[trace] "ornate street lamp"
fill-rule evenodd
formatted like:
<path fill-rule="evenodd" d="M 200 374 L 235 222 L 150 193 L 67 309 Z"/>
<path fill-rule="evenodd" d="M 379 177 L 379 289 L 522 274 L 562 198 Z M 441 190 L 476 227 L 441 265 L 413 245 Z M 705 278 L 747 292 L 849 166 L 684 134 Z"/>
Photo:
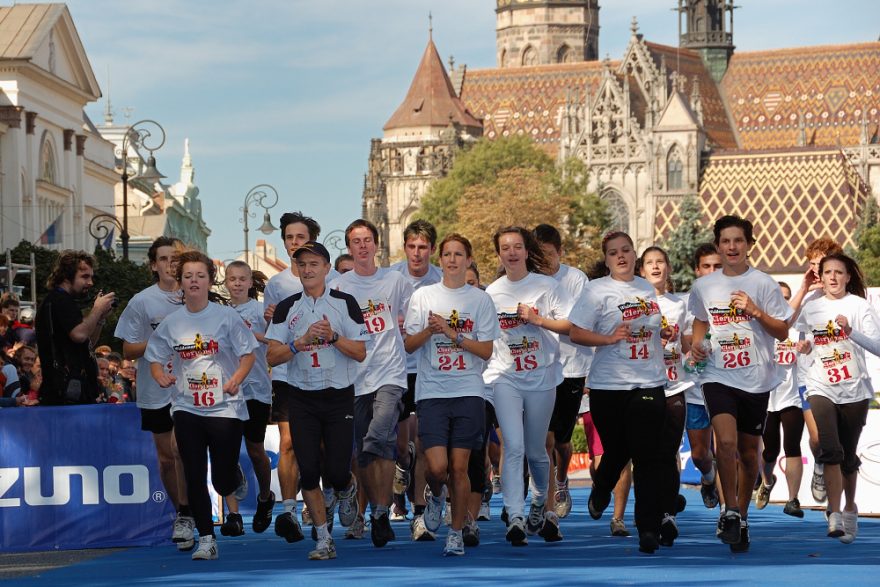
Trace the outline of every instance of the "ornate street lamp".
<path fill-rule="evenodd" d="M 156 169 L 156 161 L 153 153 L 164 145 L 166 137 L 163 127 L 153 120 L 145 119 L 130 125 L 124 134 L 121 148 L 123 195 L 123 218 L 120 237 L 122 242 L 123 259 L 129 260 L 128 203 L 128 183 L 129 179 L 139 178 L 151 185 L 165 177 Z M 142 147 L 150 153 L 145 166 L 142 170 L 139 162 L 137 171 L 129 173 L 129 148 L 134 148 L 136 153 Z M 136 158 L 140 161 L 140 155 Z"/>
<path fill-rule="evenodd" d="M 255 213 L 249 211 L 249 206 L 253 204 L 258 205 L 264 209 L 263 222 L 259 229 L 264 235 L 271 235 L 277 228 L 272 224 L 268 210 L 274 207 L 278 202 L 279 196 L 277 190 L 272 186 L 268 184 L 259 184 L 249 190 L 245 198 L 243 206 L 240 210 L 244 213 L 242 218 L 244 237 L 244 257 L 246 262 L 253 267 L 255 265 L 249 261 L 248 217 L 256 218 Z"/>
<path fill-rule="evenodd" d="M 93 217 L 88 226 L 88 232 L 96 241 L 96 246 L 100 246 L 108 237 L 113 229 L 123 230 L 123 226 L 117 218 L 111 214 L 102 213 Z"/>

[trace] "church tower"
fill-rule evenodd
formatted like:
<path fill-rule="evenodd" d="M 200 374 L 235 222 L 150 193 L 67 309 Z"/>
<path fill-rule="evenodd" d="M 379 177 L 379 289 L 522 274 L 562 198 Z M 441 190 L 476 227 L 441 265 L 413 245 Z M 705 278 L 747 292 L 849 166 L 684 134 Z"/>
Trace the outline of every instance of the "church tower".
<path fill-rule="evenodd" d="M 497 0 L 496 25 L 497 66 L 502 68 L 575 62 L 598 60 L 599 20 L 599 0 Z"/>
<path fill-rule="evenodd" d="M 680 47 L 697 50 L 701 55 L 714 80 L 719 83 L 724 76 L 734 50 L 733 39 L 733 0 L 678 0 Z M 684 20 L 684 29 L 682 29 L 682 20 Z"/>

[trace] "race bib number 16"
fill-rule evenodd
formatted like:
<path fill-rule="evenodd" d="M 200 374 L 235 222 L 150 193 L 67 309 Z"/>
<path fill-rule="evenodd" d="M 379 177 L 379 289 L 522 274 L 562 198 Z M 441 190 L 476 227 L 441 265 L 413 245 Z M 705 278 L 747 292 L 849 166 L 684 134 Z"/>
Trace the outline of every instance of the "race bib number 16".
<path fill-rule="evenodd" d="M 185 396 L 188 404 L 197 409 L 212 408 L 224 403 L 224 393 L 222 389 L 222 374 L 219 368 L 214 367 L 203 370 L 195 369 L 184 372 L 186 387 Z"/>

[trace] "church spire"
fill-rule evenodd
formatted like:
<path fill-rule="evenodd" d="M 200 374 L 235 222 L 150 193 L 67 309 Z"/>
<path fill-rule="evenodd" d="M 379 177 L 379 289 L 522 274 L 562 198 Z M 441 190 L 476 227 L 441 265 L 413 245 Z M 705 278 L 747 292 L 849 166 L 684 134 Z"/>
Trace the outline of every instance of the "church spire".
<path fill-rule="evenodd" d="M 733 14 L 735 7 L 732 0 L 678 0 L 680 46 L 698 51 L 714 80 L 719 83 L 726 72 L 729 61 L 735 49 L 733 42 Z M 681 27 L 684 22 L 684 31 Z"/>
<path fill-rule="evenodd" d="M 194 185 L 194 168 L 192 164 L 192 160 L 189 147 L 189 139 L 185 138 L 184 153 L 182 161 L 180 176 L 180 183 L 187 185 Z"/>

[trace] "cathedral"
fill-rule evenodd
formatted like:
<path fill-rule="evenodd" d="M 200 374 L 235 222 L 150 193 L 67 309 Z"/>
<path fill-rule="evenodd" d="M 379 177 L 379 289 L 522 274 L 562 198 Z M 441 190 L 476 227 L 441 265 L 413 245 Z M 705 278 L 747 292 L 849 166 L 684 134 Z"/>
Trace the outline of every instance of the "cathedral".
<path fill-rule="evenodd" d="M 642 37 L 634 17 L 628 45 L 621 58 L 598 60 L 599 0 L 496 0 L 497 68 L 470 70 L 464 65 L 445 67 L 433 42 L 429 42 L 405 99 L 384 126 L 382 138 L 372 140 L 363 196 L 363 215 L 380 226 L 383 262 L 402 250 L 402 230 L 417 214 L 419 203 L 431 182 L 449 172 L 457 148 L 476 141 L 525 134 L 560 160 L 578 156 L 590 168 L 590 188 L 608 203 L 615 228 L 628 231 L 640 249 L 663 241 L 677 224 L 680 201 L 690 195 L 700 201 L 706 223 L 727 212 L 742 215 L 756 223 L 755 267 L 774 274 L 801 273 L 805 243 L 825 235 L 850 246 L 869 197 L 880 192 L 880 41 L 747 52 L 735 49 L 733 0 L 677 0 L 679 46 L 656 44 Z"/>

